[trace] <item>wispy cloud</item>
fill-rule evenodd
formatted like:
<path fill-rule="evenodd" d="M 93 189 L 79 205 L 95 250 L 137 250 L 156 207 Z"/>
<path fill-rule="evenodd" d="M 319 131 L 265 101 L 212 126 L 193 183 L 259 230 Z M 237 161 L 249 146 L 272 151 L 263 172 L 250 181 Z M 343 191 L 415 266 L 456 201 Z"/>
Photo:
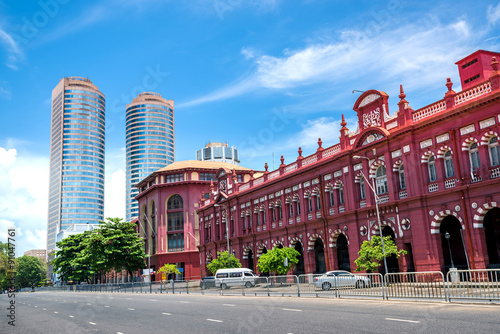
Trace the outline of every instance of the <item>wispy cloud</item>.
<path fill-rule="evenodd" d="M 0 81 L 0 98 L 10 99 L 12 95 L 11 91 L 7 88 L 7 83 L 4 81 Z"/>
<path fill-rule="evenodd" d="M 189 106 L 226 99 L 245 94 L 258 89 L 273 90 L 279 92 L 287 92 L 326 83 L 333 87 L 341 87 L 351 82 L 356 82 L 359 87 L 360 79 L 369 80 L 370 85 L 378 85 L 396 80 L 400 83 L 409 82 L 413 88 L 424 87 L 434 84 L 456 72 L 450 59 L 460 59 L 476 47 L 485 35 L 478 30 L 473 30 L 464 18 L 448 24 L 443 24 L 434 19 L 410 24 L 372 36 L 361 30 L 342 30 L 329 38 L 330 42 L 311 43 L 302 49 L 292 50 L 285 50 L 281 56 L 265 55 L 255 56 L 257 52 L 251 48 L 243 48 L 242 53 L 247 59 L 251 59 L 256 67 L 255 71 L 234 83 L 181 105 Z"/>
<path fill-rule="evenodd" d="M 487 19 L 489 24 L 492 25 L 496 24 L 500 19 L 500 4 L 499 2 L 496 6 L 490 5 L 487 10 Z"/>
<path fill-rule="evenodd" d="M 5 47 L 7 54 L 7 60 L 5 65 L 10 68 L 16 70 L 18 69 L 17 64 L 20 61 L 24 58 L 24 54 L 18 44 L 11 35 L 7 31 L 0 27 L 0 43 Z"/>

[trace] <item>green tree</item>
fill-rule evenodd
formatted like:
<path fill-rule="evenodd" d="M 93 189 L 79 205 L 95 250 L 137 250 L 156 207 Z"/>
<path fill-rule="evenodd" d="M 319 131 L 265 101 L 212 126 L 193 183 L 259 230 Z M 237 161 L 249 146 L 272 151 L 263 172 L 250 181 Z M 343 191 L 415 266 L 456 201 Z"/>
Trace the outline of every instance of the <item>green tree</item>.
<path fill-rule="evenodd" d="M 167 263 L 156 272 L 160 274 L 164 273 L 167 275 L 167 279 L 169 274 L 180 274 L 180 271 L 177 269 L 175 264 L 171 264 Z"/>
<path fill-rule="evenodd" d="M 207 266 L 207 269 L 213 274 L 215 274 L 218 269 L 233 268 L 241 268 L 242 266 L 239 260 L 233 254 L 229 254 L 227 250 L 223 252 L 217 252 L 217 258 L 212 260 Z"/>
<path fill-rule="evenodd" d="M 129 222 L 123 221 L 119 218 L 107 218 L 107 221 L 101 223 L 100 229 L 94 229 L 87 239 L 85 239 L 84 244 L 85 248 L 81 253 L 81 258 L 85 263 L 90 263 L 93 270 L 102 274 L 113 269 L 117 271 L 126 270 L 131 277 L 134 271 L 145 267 L 145 263 L 144 242 L 135 230 L 135 224 Z"/>
<path fill-rule="evenodd" d="M 42 281 L 46 277 L 47 271 L 46 263 L 42 260 L 38 258 L 31 256 L 26 255 L 16 259 L 18 268 L 16 275 L 16 282 L 21 288 L 26 287 L 30 287 L 37 284 Z"/>
<path fill-rule="evenodd" d="M 277 275 L 286 275 L 290 270 L 294 268 L 299 261 L 300 253 L 295 249 L 290 247 L 280 248 L 275 247 L 274 249 L 270 250 L 266 253 L 261 255 L 258 261 L 257 266 L 260 272 L 265 272 L 263 273 L 271 272 Z M 285 259 L 288 259 L 285 264 Z"/>
<path fill-rule="evenodd" d="M 9 244 L 0 242 L 0 291 L 2 291 L 6 290 L 11 287 L 11 283 L 9 279 L 9 272 L 12 272 L 10 263 L 9 265 L 8 254 L 8 245 Z"/>
<path fill-rule="evenodd" d="M 373 236 L 371 240 L 367 241 L 367 240 L 364 241 L 358 253 L 358 257 L 355 261 L 356 267 L 357 265 L 356 271 L 360 271 L 364 270 L 369 272 L 373 272 L 377 270 L 383 261 L 384 257 L 381 242 L 380 236 Z M 394 255 L 398 258 L 403 254 L 407 254 L 407 251 L 403 250 L 398 250 L 396 245 L 393 239 L 389 236 L 383 237 L 384 242 L 385 256 L 386 258 Z"/>
<path fill-rule="evenodd" d="M 58 249 L 55 254 L 55 258 L 51 263 L 54 267 L 54 271 L 60 276 L 61 280 L 66 281 L 72 280 L 75 281 L 86 281 L 92 277 L 93 271 L 90 262 L 86 262 L 81 257 L 81 253 L 85 247 L 85 241 L 91 233 L 90 231 L 86 231 L 79 234 L 71 235 L 61 241 L 56 243 Z"/>

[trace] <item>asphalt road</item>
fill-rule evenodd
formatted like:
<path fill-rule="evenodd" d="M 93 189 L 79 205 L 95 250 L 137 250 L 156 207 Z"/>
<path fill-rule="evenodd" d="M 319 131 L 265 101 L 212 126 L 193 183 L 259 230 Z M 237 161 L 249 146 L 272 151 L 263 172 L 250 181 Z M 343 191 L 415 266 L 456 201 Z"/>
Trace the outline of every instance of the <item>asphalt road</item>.
<path fill-rule="evenodd" d="M 0 319 L 0 333 L 68 333 L 72 334 L 85 333 L 191 333 L 284 333 L 449 333 L 500 333 L 500 305 L 413 302 L 284 297 L 267 297 L 196 295 L 169 295 L 56 292 L 18 293 L 13 299 L 4 294 L 0 295 L 1 314 Z M 15 327 L 8 324 L 9 300 L 15 300 Z"/>

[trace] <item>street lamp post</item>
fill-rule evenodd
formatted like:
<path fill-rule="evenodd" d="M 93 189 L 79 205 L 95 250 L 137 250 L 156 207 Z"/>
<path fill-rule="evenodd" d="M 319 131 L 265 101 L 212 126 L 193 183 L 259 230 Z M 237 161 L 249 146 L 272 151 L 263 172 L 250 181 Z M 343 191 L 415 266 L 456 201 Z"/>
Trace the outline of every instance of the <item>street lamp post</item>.
<path fill-rule="evenodd" d="M 372 181 L 370 186 L 370 182 L 362 172 L 363 178 L 367 181 L 369 186 L 373 193 L 375 198 L 375 203 L 376 207 L 377 217 L 382 248 L 385 272 L 387 275 L 388 271 L 387 262 L 386 257 L 385 248 L 382 231 L 382 227 L 380 217 L 379 206 L 378 208 L 379 197 L 376 192 L 375 187 L 374 179 L 372 177 Z M 362 156 L 353 156 L 354 159 L 367 159 L 369 162 L 369 158 Z"/>
<path fill-rule="evenodd" d="M 445 236 L 446 239 L 448 244 L 450 257 L 451 263 L 451 268 L 455 268 L 453 260 L 451 248 L 450 243 L 450 235 L 448 231 L 446 231 Z"/>

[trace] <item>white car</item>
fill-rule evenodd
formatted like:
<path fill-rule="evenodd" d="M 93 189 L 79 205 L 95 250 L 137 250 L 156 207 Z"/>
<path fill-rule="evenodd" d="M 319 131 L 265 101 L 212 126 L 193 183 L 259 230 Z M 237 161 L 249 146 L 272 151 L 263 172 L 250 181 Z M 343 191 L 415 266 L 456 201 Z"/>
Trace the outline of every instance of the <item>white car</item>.
<path fill-rule="evenodd" d="M 361 275 L 356 275 L 351 273 L 347 271 L 339 270 L 333 270 L 335 271 L 330 271 L 320 276 L 315 277 L 314 282 L 316 288 L 321 288 L 324 290 L 328 290 L 334 287 L 350 287 L 363 288 L 371 286 L 371 280 L 367 276 Z"/>

